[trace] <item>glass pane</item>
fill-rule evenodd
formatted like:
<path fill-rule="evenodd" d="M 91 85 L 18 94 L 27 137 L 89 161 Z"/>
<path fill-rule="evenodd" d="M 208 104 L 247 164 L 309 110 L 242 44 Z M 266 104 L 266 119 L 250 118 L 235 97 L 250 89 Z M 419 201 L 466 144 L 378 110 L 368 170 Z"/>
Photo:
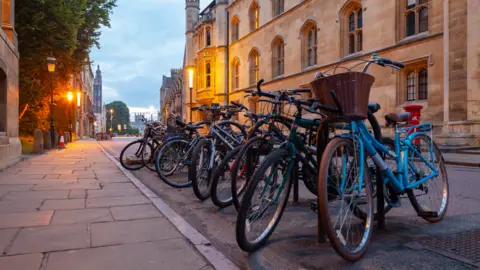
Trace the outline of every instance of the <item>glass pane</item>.
<path fill-rule="evenodd" d="M 419 33 L 421 33 L 427 31 L 428 31 L 428 8 L 423 8 L 419 13 Z"/>
<path fill-rule="evenodd" d="M 349 54 L 351 54 L 355 52 L 355 39 L 353 34 L 352 34 L 350 35 L 349 36 Z"/>
<path fill-rule="evenodd" d="M 407 14 L 406 19 L 406 35 L 407 37 L 415 34 L 415 12 L 411 12 Z"/>
<path fill-rule="evenodd" d="M 206 80 L 206 86 L 207 88 L 211 86 L 211 82 L 210 79 L 211 81 L 211 76 L 209 75 L 207 75 Z"/>
<path fill-rule="evenodd" d="M 363 13 L 361 9 L 358 13 L 357 18 L 357 28 L 362 28 L 363 26 Z"/>
<path fill-rule="evenodd" d="M 310 49 L 313 45 L 313 31 L 310 30 L 308 33 L 308 46 Z"/>
<path fill-rule="evenodd" d="M 362 50 L 363 36 L 362 32 L 360 31 L 357 36 L 357 51 L 361 51 Z"/>
<path fill-rule="evenodd" d="M 406 0 L 407 4 L 406 2 L 406 7 L 407 9 L 411 9 L 411 8 L 415 7 L 416 3 L 416 0 Z"/>
<path fill-rule="evenodd" d="M 349 17 L 349 32 L 351 32 L 355 30 L 355 16 L 353 12 L 352 12 Z"/>
<path fill-rule="evenodd" d="M 411 71 L 407 76 L 407 101 L 411 101 L 415 100 L 415 72 Z"/>
<path fill-rule="evenodd" d="M 422 100 L 427 99 L 428 97 L 428 72 L 426 69 L 422 69 L 419 73 L 419 99 Z"/>
<path fill-rule="evenodd" d="M 207 63 L 206 66 L 206 73 L 209 74 L 211 73 L 210 63 Z"/>
<path fill-rule="evenodd" d="M 211 33 L 210 28 L 208 28 L 206 34 L 206 42 L 207 44 L 205 45 L 210 46 L 211 44 Z"/>

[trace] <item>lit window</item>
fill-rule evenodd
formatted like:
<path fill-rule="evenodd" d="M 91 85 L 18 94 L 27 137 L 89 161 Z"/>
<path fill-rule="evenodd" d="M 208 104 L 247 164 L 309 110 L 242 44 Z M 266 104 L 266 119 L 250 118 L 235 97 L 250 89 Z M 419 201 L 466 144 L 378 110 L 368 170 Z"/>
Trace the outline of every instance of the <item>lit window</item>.
<path fill-rule="evenodd" d="M 209 61 L 207 61 L 206 64 L 206 88 L 210 88 L 211 86 L 211 65 Z"/>
<path fill-rule="evenodd" d="M 254 49 L 255 50 L 252 50 L 249 56 L 250 68 L 250 85 L 252 85 L 258 82 L 259 78 L 259 55 L 258 51 Z"/>
<path fill-rule="evenodd" d="M 232 72 L 231 70 L 232 76 L 232 89 L 235 90 L 239 89 L 239 84 L 240 63 L 238 59 L 239 58 L 235 58 L 232 64 Z"/>
<path fill-rule="evenodd" d="M 255 0 L 251 5 L 249 10 L 250 24 L 250 30 L 253 31 L 259 28 L 259 7 L 257 2 Z"/>
<path fill-rule="evenodd" d="M 231 37 L 233 43 L 239 39 L 239 20 L 237 16 L 235 16 L 232 20 L 232 35 Z"/>

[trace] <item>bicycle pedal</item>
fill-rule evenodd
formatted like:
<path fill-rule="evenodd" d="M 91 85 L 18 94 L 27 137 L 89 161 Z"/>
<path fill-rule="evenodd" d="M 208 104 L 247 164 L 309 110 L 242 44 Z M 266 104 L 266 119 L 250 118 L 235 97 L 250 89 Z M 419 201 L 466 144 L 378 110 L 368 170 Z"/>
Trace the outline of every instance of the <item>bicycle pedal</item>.
<path fill-rule="evenodd" d="M 429 211 L 425 211 L 423 212 L 419 212 L 418 215 L 419 217 L 426 218 L 437 218 L 438 216 L 438 212 Z"/>
<path fill-rule="evenodd" d="M 311 203 L 310 206 L 310 210 L 317 214 L 318 214 L 319 208 L 317 203 Z"/>

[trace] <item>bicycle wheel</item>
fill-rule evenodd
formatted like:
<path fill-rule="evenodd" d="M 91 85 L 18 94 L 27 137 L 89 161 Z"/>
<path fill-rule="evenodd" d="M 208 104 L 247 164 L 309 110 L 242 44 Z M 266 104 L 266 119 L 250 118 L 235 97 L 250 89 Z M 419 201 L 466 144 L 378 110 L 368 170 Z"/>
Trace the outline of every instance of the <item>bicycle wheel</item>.
<path fill-rule="evenodd" d="M 143 161 L 143 155 L 146 147 L 147 149 L 149 146 L 151 151 L 151 145 L 146 144 L 144 140 L 138 140 L 130 143 L 126 146 L 125 146 L 120 155 L 119 161 L 124 168 L 128 170 L 138 170 L 144 167 L 145 165 Z"/>
<path fill-rule="evenodd" d="M 235 159 L 236 161 L 232 167 L 231 172 L 231 183 L 232 201 L 237 211 L 239 210 L 241 201 L 252 176 L 258 167 L 273 148 L 268 142 L 268 140 L 262 137 L 253 137 L 248 140 L 247 143 L 242 146 Z M 248 166 L 247 168 L 247 161 L 251 163 Z M 250 168 L 250 172 L 246 170 Z"/>
<path fill-rule="evenodd" d="M 225 138 L 228 142 L 234 146 L 238 145 L 246 139 L 247 135 L 245 128 L 245 127 L 236 122 L 228 120 L 224 121 L 222 121 L 217 124 L 221 129 L 231 136 L 232 136 L 232 138 L 226 137 Z M 234 137 L 235 141 L 231 139 Z"/>
<path fill-rule="evenodd" d="M 250 184 L 249 184 L 238 213 L 236 225 L 236 237 L 239 247 L 246 252 L 254 252 L 263 246 L 275 229 L 279 222 L 286 206 L 292 184 L 291 178 L 287 169 L 287 161 L 290 155 L 286 149 L 278 149 L 270 154 L 255 173 Z M 269 214 L 273 216 L 268 218 Z"/>
<path fill-rule="evenodd" d="M 146 154 L 142 155 L 142 160 L 144 163 L 146 168 L 147 168 L 152 171 L 156 171 L 155 164 L 155 157 L 158 150 L 158 145 L 155 147 L 152 146 L 155 145 L 150 142 L 155 142 L 151 140 L 147 143 L 151 146 L 150 147 L 145 149 L 145 153 Z"/>
<path fill-rule="evenodd" d="M 210 140 L 202 139 L 197 145 L 193 151 L 192 156 L 192 163 L 188 171 L 189 177 L 189 181 L 191 181 L 194 192 L 198 199 L 202 201 L 210 197 L 211 191 L 211 177 L 212 169 L 210 168 L 210 164 L 212 152 L 212 143 Z"/>
<path fill-rule="evenodd" d="M 191 144 L 187 140 L 179 139 L 167 142 L 159 147 L 156 157 L 155 165 L 157 174 L 162 181 L 171 186 L 177 188 L 189 187 L 193 183 L 189 180 L 188 173 L 188 166 L 185 162 L 190 159 L 190 155 L 186 156 Z"/>
<path fill-rule="evenodd" d="M 363 179 L 360 179 L 359 170 L 362 162 L 366 171 L 366 163 L 358 158 L 359 152 L 352 140 L 344 138 L 335 138 L 327 145 L 320 164 L 318 193 L 319 207 L 320 214 L 322 218 L 321 222 L 331 244 L 338 254 L 347 260 L 352 261 L 357 261 L 362 257 L 368 248 L 372 236 L 373 214 L 373 204 L 372 187 L 369 174 L 364 170 Z M 366 215 L 365 220 L 358 219 L 351 209 L 361 208 Z M 334 190 L 334 194 L 328 194 Z M 346 216 L 351 212 L 352 216 Z"/>
<path fill-rule="evenodd" d="M 449 192 L 448 177 L 446 169 L 445 162 L 440 150 L 434 141 L 428 136 L 424 134 L 418 134 L 412 138 L 413 144 L 421 156 L 431 164 L 438 172 L 438 176 L 427 181 L 416 188 L 412 189 L 407 192 L 410 201 L 417 214 L 429 222 L 434 223 L 442 220 L 446 213 L 448 206 Z M 409 162 L 408 169 L 409 173 L 410 183 L 415 182 L 429 175 L 433 172 L 425 162 L 421 160 L 418 154 L 411 150 L 408 151 Z"/>
<path fill-rule="evenodd" d="M 226 156 L 215 170 L 212 177 L 211 196 L 212 201 L 217 207 L 224 208 L 230 206 L 232 203 L 232 191 L 231 187 L 232 171 L 233 166 L 236 162 L 236 157 L 238 153 L 241 149 L 241 146 L 238 146 L 229 153 Z"/>

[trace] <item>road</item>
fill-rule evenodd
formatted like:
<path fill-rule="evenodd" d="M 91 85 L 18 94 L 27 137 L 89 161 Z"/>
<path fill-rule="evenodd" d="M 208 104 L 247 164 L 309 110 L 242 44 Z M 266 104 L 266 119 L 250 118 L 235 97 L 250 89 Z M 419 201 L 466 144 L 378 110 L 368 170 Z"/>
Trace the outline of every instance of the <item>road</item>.
<path fill-rule="evenodd" d="M 480 245 L 467 242 L 480 238 L 480 180 L 478 176 L 480 169 L 474 168 L 449 166 L 450 201 L 447 215 L 441 223 L 429 224 L 417 216 L 408 200 L 402 200 L 402 207 L 393 209 L 386 217 L 386 231 L 380 230 L 375 232 L 372 244 L 365 258 L 354 264 L 347 262 L 340 258 L 328 244 L 317 244 L 316 215 L 309 207 L 313 197 L 301 187 L 299 204 L 289 203 L 280 223 L 265 247 L 257 252 L 248 255 L 238 248 L 235 238 L 236 210 L 232 207 L 220 210 L 208 200 L 201 202 L 196 199 L 191 188 L 175 189 L 162 182 L 155 173 L 144 169 L 133 172 L 135 176 L 156 193 L 187 221 L 209 239 L 217 249 L 221 251 L 242 269 L 363 269 L 367 268 L 438 269 L 466 269 L 480 266 Z M 118 159 L 122 149 L 133 138 L 115 138 L 110 141 L 104 141 L 100 143 L 110 154 Z M 458 248 L 454 251 L 442 249 L 451 247 L 439 247 L 435 237 L 457 237 L 457 242 L 463 249 Z M 458 233 L 469 233 L 469 237 L 458 238 Z M 455 244 L 454 240 L 450 242 L 451 246 Z"/>

